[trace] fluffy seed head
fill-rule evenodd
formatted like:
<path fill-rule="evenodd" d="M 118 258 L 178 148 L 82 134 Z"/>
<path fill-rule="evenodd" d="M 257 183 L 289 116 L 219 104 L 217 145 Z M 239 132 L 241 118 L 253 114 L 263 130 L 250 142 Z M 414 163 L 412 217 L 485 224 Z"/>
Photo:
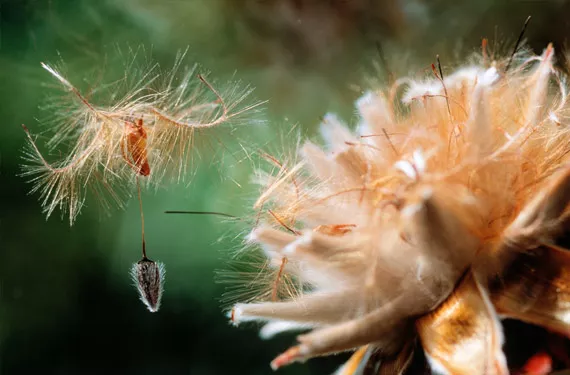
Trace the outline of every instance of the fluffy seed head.
<path fill-rule="evenodd" d="M 437 71 L 422 80 L 401 79 L 390 89 L 366 93 L 357 103 L 360 120 L 356 131 L 352 131 L 333 115 L 326 116 L 321 128 L 325 143 L 324 148 L 308 141 L 300 149 L 301 161 L 295 164 L 283 160 L 277 174 L 259 174 L 264 188 L 254 208 L 265 211 L 247 240 L 260 244 L 268 260 L 262 270 L 273 272 L 287 259 L 280 277 L 292 278 L 297 289 L 283 300 L 269 300 L 262 297 L 237 305 L 232 316 L 233 322 L 257 320 L 270 324 L 262 331 L 265 338 L 287 329 L 311 331 L 298 337 L 299 344 L 277 357 L 272 366 L 276 367 L 315 356 L 356 349 L 366 344 L 388 356 L 404 352 L 406 332 L 417 334 L 413 320 L 436 309 L 453 293 L 463 293 L 456 286 L 472 266 L 477 258 L 493 259 L 497 245 L 502 242 L 513 223 L 537 218 L 533 199 L 550 186 L 552 177 L 569 162 L 570 133 L 565 81 L 562 73 L 553 68 L 553 46 L 548 46 L 542 55 L 523 58 L 505 72 L 505 63 L 481 60 L 480 64 L 461 68 L 442 78 Z M 458 296 L 478 319 L 472 326 L 494 335 L 479 350 L 497 356 L 488 361 L 503 372 L 506 368 L 502 357 L 500 326 L 485 288 L 475 281 L 465 287 L 466 292 Z M 556 203 L 556 219 L 567 203 L 566 194 L 552 194 L 548 198 Z M 401 96 L 396 96 L 401 85 L 408 85 Z M 273 278 L 267 288 L 274 288 L 279 278 Z M 467 358 L 459 352 L 456 358 Z M 525 214 L 525 205 L 532 214 Z"/>

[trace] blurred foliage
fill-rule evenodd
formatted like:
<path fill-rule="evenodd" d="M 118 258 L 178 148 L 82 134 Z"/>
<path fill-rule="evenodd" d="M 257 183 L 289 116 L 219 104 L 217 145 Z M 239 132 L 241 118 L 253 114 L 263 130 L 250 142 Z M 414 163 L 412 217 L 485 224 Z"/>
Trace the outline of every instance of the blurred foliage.
<path fill-rule="evenodd" d="M 140 226 L 137 203 L 132 199 L 126 211 L 114 211 L 111 217 L 101 216 L 94 202 L 89 202 L 72 229 L 56 216 L 45 222 L 36 196 L 26 194 L 30 187 L 19 175 L 24 134 L 19 124 L 25 123 L 36 134 L 41 131 L 42 105 L 53 79 L 39 66 L 40 61 L 53 62 L 63 58 L 75 83 L 106 66 L 106 57 L 118 47 L 145 45 L 160 64 L 171 65 L 177 51 L 190 46 L 190 58 L 212 71 L 212 76 L 223 80 L 233 75 L 257 87 L 256 97 L 269 100 L 267 107 L 268 126 L 254 130 L 256 142 L 271 149 L 280 149 L 281 135 L 297 125 L 302 134 L 312 135 L 323 113 L 334 110 L 350 120 L 353 100 L 373 81 L 386 81 L 389 72 L 397 75 L 424 71 L 439 53 L 445 68 L 478 49 L 484 36 L 502 54 L 508 54 L 527 14 L 533 16 L 527 35 L 530 46 L 538 52 L 551 40 L 560 51 L 569 36 L 568 1 L 404 1 L 201 0 L 187 1 L 127 0 L 4 0 L 0 2 L 0 116 L 1 125 L 0 150 L 0 374 L 160 374 L 270 374 L 269 360 L 293 340 L 291 335 L 263 343 L 253 329 L 231 328 L 221 310 L 222 286 L 215 283 L 214 271 L 221 268 L 239 241 L 232 238 L 247 229 L 211 216 L 166 216 L 165 209 L 187 209 L 246 214 L 255 193 L 248 181 L 253 166 L 243 159 L 224 160 L 224 164 L 202 163 L 189 186 L 170 186 L 143 194 L 150 255 L 166 264 L 166 290 L 161 311 L 150 315 L 139 301 L 128 275 L 129 266 L 139 258 Z M 330 374 L 341 359 L 316 360 L 282 370 L 282 374 Z"/>

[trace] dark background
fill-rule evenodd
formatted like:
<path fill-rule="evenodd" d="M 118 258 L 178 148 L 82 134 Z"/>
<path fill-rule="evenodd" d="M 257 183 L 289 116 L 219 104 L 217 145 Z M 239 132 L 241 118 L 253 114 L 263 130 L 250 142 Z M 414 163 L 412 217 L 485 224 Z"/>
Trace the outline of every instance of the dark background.
<path fill-rule="evenodd" d="M 84 74 L 93 74 L 117 46 L 151 46 L 154 59 L 167 66 L 173 62 L 176 52 L 189 46 L 189 59 L 212 71 L 214 77 L 224 79 L 233 75 L 256 87 L 256 97 L 269 100 L 264 115 L 268 124 L 253 138 L 270 149 L 280 149 L 284 134 L 296 126 L 300 133 L 313 136 L 320 117 L 328 111 L 338 112 L 350 121 L 353 102 L 366 87 L 393 74 L 414 74 L 426 69 L 438 53 L 446 70 L 480 48 L 483 36 L 499 54 L 508 55 L 528 14 L 533 16 L 526 35 L 530 46 L 539 54 L 549 41 L 554 41 L 561 65 L 570 28 L 570 4 L 564 1 L 408 1 L 196 0 L 192 1 L 112 0 L 0 0 L 0 374 L 270 374 L 269 361 L 293 341 L 292 335 L 263 343 L 253 327 L 232 328 L 222 312 L 224 287 L 216 282 L 215 270 L 223 269 L 230 253 L 240 245 L 233 236 L 243 230 L 237 224 L 206 216 L 165 216 L 164 209 L 214 210 L 240 215 L 247 213 L 256 190 L 247 182 L 253 166 L 243 163 L 231 166 L 232 177 L 243 185 L 243 189 L 221 177 L 231 169 L 208 162 L 199 163 L 189 185 L 172 185 L 143 193 L 150 255 L 167 264 L 166 288 L 160 313 L 150 314 L 139 301 L 128 274 L 131 264 L 139 259 L 139 214 L 135 199 L 123 210 L 116 210 L 109 216 L 102 215 L 95 202 L 89 200 L 73 228 L 56 213 L 46 221 L 36 196 L 27 194 L 31 186 L 19 176 L 24 135 L 20 125 L 25 124 L 35 133 L 42 132 L 41 119 L 50 115 L 41 109 L 53 80 L 40 66 L 40 62 L 65 61 L 72 82 L 81 82 Z M 328 358 L 280 370 L 282 374 L 329 374 L 343 358 Z"/>

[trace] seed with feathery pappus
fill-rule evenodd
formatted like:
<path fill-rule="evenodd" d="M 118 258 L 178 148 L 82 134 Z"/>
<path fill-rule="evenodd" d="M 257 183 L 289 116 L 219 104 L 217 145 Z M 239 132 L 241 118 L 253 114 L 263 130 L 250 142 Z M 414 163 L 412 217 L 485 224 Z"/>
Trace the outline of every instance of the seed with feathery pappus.
<path fill-rule="evenodd" d="M 132 266 L 131 273 L 132 278 L 139 292 L 141 301 L 145 304 L 150 312 L 157 312 L 159 309 L 163 291 L 165 272 L 165 268 L 163 263 L 153 261 L 145 257 L 144 257 Z"/>

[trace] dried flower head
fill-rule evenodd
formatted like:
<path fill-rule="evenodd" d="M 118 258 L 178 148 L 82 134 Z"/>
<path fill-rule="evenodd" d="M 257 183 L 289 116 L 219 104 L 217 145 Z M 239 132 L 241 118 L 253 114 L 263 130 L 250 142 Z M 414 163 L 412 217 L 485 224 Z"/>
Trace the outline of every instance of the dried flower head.
<path fill-rule="evenodd" d="M 146 177 L 147 183 L 156 183 L 169 176 L 181 181 L 188 173 L 192 158 L 199 154 L 200 144 L 213 145 L 218 142 L 217 128 L 225 124 L 237 124 L 244 114 L 252 111 L 259 103 L 248 104 L 247 100 L 252 89 L 235 82 L 224 85 L 225 90 L 219 91 L 194 67 L 183 66 L 185 53 L 179 54 L 173 68 L 168 71 L 161 71 L 158 63 L 139 69 L 135 65 L 138 57 L 136 52 L 135 57 L 126 64 L 124 75 L 113 83 L 92 88 L 86 95 L 72 84 L 58 69 L 46 64 L 41 64 L 59 83 L 64 95 L 52 108 L 54 120 L 50 125 L 51 137 L 47 143 L 50 152 L 68 145 L 69 153 L 58 162 L 50 163 L 43 156 L 29 131 L 24 127 L 30 141 L 23 173 L 34 183 L 33 192 L 38 192 L 48 218 L 57 207 L 69 214 L 70 225 L 74 222 L 84 202 L 86 191 L 92 192 L 106 208 L 122 205 L 127 189 L 138 176 Z"/>
<path fill-rule="evenodd" d="M 421 343 L 432 369 L 444 374 L 508 374 L 507 363 L 501 347 L 504 341 L 499 315 L 533 323 L 568 335 L 570 331 L 570 254 L 556 244 L 568 224 L 570 193 L 570 123 L 564 75 L 553 67 L 554 51 L 550 44 L 541 56 L 517 55 L 509 69 L 506 61 L 486 61 L 485 54 L 478 64 L 461 68 L 446 77 L 436 67 L 425 80 L 399 79 L 389 90 L 366 93 L 357 103 L 360 121 L 354 133 L 332 115 L 326 117 L 321 127 L 326 149 L 308 141 L 299 149 L 303 160 L 263 179 L 265 188 L 256 205 L 268 210 L 248 237 L 249 243 L 260 244 L 268 260 L 263 268 L 293 280 L 294 291 L 278 300 L 258 298 L 234 305 L 229 316 L 234 324 L 250 321 L 266 322 L 261 336 L 268 337 L 283 331 L 310 331 L 297 337 L 299 343 L 277 357 L 271 364 L 275 369 L 293 362 L 344 351 L 357 351 L 338 374 L 372 373 L 376 374 L 403 373 L 414 359 L 416 343 Z M 397 95 L 401 86 L 408 86 L 401 96 Z"/>
<path fill-rule="evenodd" d="M 165 268 L 162 263 L 153 261 L 147 258 L 143 258 L 132 266 L 131 271 L 131 276 L 133 281 L 139 292 L 140 299 L 147 307 L 150 312 L 158 312 L 160 305 L 164 286 Z"/>

